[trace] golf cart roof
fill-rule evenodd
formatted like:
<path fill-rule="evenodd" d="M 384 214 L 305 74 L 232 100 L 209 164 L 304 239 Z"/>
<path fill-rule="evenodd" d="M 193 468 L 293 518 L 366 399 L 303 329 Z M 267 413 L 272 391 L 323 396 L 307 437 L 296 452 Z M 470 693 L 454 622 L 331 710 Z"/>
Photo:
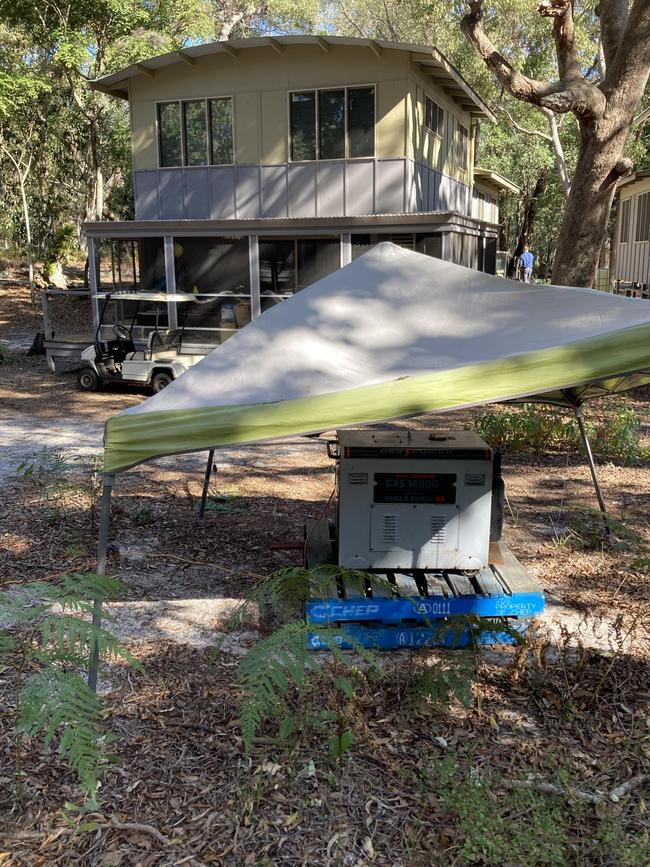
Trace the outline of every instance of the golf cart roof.
<path fill-rule="evenodd" d="M 98 292 L 97 297 L 101 299 L 139 301 L 162 302 L 186 302 L 198 300 L 195 294 L 189 293 L 177 292 L 173 294 L 162 292 L 148 292 L 115 291 L 111 292 Z"/>

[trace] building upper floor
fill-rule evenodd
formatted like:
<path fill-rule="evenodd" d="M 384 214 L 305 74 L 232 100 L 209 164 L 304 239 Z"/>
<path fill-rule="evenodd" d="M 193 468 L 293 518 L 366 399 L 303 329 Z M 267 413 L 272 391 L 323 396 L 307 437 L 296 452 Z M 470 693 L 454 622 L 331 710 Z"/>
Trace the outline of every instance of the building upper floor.
<path fill-rule="evenodd" d="M 147 60 L 92 83 L 94 88 L 129 100 L 131 123 L 136 219 L 192 219 L 301 218 L 452 211 L 470 216 L 476 213 L 474 165 L 475 126 L 483 119 L 494 119 L 489 108 L 439 51 L 431 47 L 327 36 L 257 37 L 195 46 Z M 484 218 L 496 222 L 492 211 Z"/>

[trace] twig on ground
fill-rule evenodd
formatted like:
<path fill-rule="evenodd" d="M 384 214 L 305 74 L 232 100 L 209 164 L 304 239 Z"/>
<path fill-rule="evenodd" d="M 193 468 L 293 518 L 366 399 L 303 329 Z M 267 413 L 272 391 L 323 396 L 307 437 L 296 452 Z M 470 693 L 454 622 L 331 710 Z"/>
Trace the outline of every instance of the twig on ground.
<path fill-rule="evenodd" d="M 562 797 L 569 800 L 573 799 L 586 801 L 594 805 L 599 805 L 608 801 L 616 803 L 623 797 L 629 794 L 633 789 L 637 788 L 650 780 L 650 774 L 641 774 L 623 783 L 606 794 L 599 794 L 571 788 L 564 789 L 546 781 L 538 780 L 506 780 L 501 784 L 507 789 L 528 789 L 555 796 Z"/>

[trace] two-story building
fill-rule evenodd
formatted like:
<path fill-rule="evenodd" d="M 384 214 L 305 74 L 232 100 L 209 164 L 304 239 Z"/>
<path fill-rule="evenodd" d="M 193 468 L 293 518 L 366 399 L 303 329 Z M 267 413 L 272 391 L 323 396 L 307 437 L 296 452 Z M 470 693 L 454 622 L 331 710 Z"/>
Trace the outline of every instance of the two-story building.
<path fill-rule="evenodd" d="M 431 47 L 327 36 L 257 37 L 195 46 L 144 61 L 91 83 L 93 88 L 129 101 L 132 138 L 135 221 L 86 223 L 95 321 L 98 315 L 97 291 L 111 289 L 197 292 L 204 304 L 191 306 L 186 320 L 186 345 L 209 347 L 224 341 L 253 317 L 363 253 L 378 241 L 388 239 L 424 253 L 492 273 L 495 269 L 499 190 L 517 190 L 498 174 L 474 168 L 475 126 L 483 119 L 494 120 L 491 110 L 438 50 Z M 180 314 L 171 302 L 168 311 L 169 328 L 176 327 Z M 109 316 L 108 323 L 124 318 L 126 301 Z M 147 329 L 146 308 L 138 320 L 142 339 Z"/>

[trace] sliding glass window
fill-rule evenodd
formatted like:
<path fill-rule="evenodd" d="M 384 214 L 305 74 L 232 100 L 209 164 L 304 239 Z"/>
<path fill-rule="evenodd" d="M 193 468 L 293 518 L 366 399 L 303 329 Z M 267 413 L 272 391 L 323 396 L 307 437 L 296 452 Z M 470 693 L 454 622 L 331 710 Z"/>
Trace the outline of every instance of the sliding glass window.
<path fill-rule="evenodd" d="M 320 91 L 318 95 L 319 121 L 319 159 L 341 159 L 345 157 L 345 90 Z"/>
<path fill-rule="evenodd" d="M 291 93 L 291 158 L 295 161 L 316 159 L 316 96 L 315 92 Z"/>
<path fill-rule="evenodd" d="M 161 167 L 176 166 L 182 165 L 180 106 L 178 102 L 158 103 L 159 158 Z"/>
<path fill-rule="evenodd" d="M 199 100 L 182 102 L 185 134 L 185 165 L 194 166 L 206 164 L 207 148 L 208 141 L 207 136 L 206 109 L 205 101 Z"/>
<path fill-rule="evenodd" d="M 157 107 L 159 146 L 159 162 L 161 167 L 233 164 L 233 123 L 232 99 L 227 97 L 203 99 L 159 103 Z"/>
<path fill-rule="evenodd" d="M 290 93 L 290 149 L 292 161 L 321 160 L 374 157 L 375 94 L 374 86 L 298 92 Z"/>
<path fill-rule="evenodd" d="M 349 158 L 370 157 L 374 155 L 374 88 L 350 88 L 348 92 L 348 118 Z"/>
<path fill-rule="evenodd" d="M 211 147 L 211 163 L 215 165 L 233 163 L 233 124 L 232 99 L 228 97 L 224 97 L 209 100 Z"/>

